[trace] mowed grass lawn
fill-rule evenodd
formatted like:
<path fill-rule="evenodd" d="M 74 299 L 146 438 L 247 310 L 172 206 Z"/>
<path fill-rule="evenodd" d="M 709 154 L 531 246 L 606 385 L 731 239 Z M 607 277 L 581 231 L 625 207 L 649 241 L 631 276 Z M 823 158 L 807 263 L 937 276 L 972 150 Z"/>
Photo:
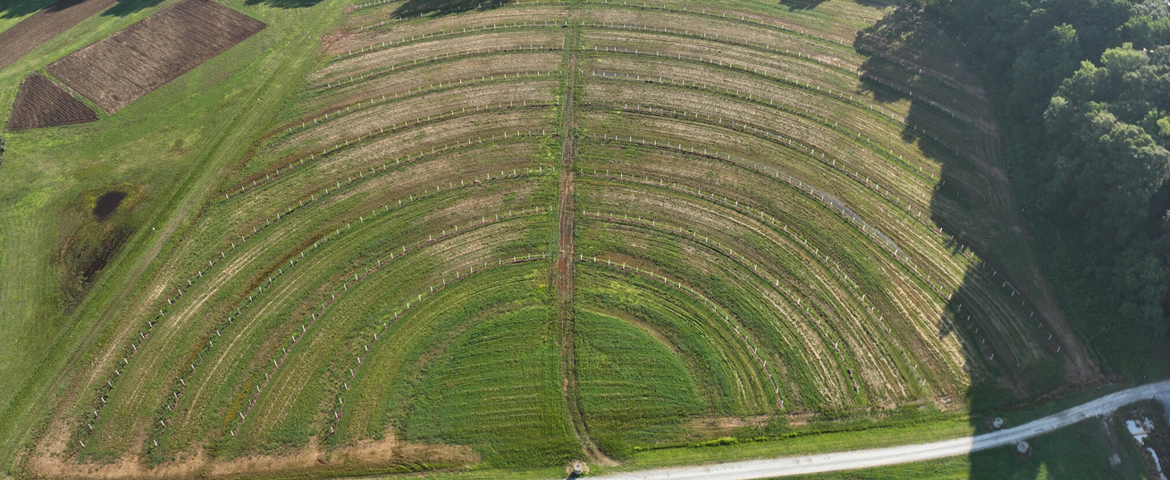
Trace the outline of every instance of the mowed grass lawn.
<path fill-rule="evenodd" d="M 544 306 L 530 306 L 519 310 L 487 318 L 472 325 L 452 342 L 422 377 L 416 398 L 401 423 L 407 439 L 431 442 L 440 441 L 473 446 L 489 465 L 547 465 L 569 462 L 579 450 L 565 421 L 559 392 L 556 387 L 559 370 L 555 310 Z"/>
<path fill-rule="evenodd" d="M 268 24 L 263 31 L 118 112 L 90 124 L 7 133 L 8 151 L 0 168 L 0 326 L 0 374 L 0 462 L 8 469 L 17 450 L 29 439 L 30 432 L 44 422 L 54 399 L 78 394 L 78 383 L 88 379 L 87 371 L 100 364 L 91 356 L 110 341 L 123 318 L 150 306 L 121 301 L 128 294 L 158 288 L 151 280 L 166 265 L 152 262 L 180 242 L 189 225 L 183 220 L 199 210 L 215 189 L 223 169 L 242 159 L 318 59 L 319 38 L 343 13 L 344 0 L 326 0 L 308 8 L 284 9 L 238 0 L 220 2 Z M 127 227 L 131 234 L 93 284 L 97 286 L 78 302 L 62 290 L 62 260 L 70 251 L 63 245 L 79 231 L 103 233 L 104 225 L 93 226 L 91 211 L 95 197 L 112 188 L 129 192 L 122 208 L 106 222 Z M 7 118 L 21 79 L 72 51 L 89 44 L 175 3 L 170 0 L 123 16 L 97 14 L 0 71 L 0 118 Z M 0 30 L 15 23 L 4 19 Z"/>
<path fill-rule="evenodd" d="M 653 336 L 648 327 L 641 327 L 603 313 L 579 310 L 575 320 L 579 376 L 583 408 L 594 438 L 610 455 L 627 457 L 632 453 L 631 444 L 651 444 L 657 440 L 672 440 L 678 437 L 681 422 L 688 417 L 705 411 L 708 407 L 702 399 L 684 362 L 668 345 Z"/>

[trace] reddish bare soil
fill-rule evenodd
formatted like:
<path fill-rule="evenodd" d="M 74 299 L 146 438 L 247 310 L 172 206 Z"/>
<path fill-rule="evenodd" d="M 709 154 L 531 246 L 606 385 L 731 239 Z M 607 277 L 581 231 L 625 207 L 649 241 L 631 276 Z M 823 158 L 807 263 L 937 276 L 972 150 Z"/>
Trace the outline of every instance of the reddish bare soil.
<path fill-rule="evenodd" d="M 11 131 L 52 126 L 85 123 L 97 120 L 96 114 L 86 105 L 62 89 L 43 75 L 38 74 L 26 77 L 16 98 L 8 127 Z"/>
<path fill-rule="evenodd" d="M 165 463 L 148 469 L 139 452 L 125 456 L 112 463 L 77 463 L 47 454 L 33 454 L 28 460 L 28 471 L 35 478 L 64 478 L 88 480 L 131 480 L 147 478 L 179 480 L 217 478 L 318 478 L 335 477 L 345 473 L 370 474 L 399 471 L 418 465 L 431 465 L 443 467 L 457 467 L 474 464 L 481 459 L 467 447 L 441 444 L 425 444 L 402 441 L 391 430 L 382 441 L 361 441 L 335 449 L 327 449 L 314 440 L 306 446 L 277 455 L 255 455 L 226 460 L 212 458 L 201 449 L 189 457 Z"/>
<path fill-rule="evenodd" d="M 52 38 L 76 25 L 87 18 L 112 6 L 117 0 L 59 0 L 48 7 L 30 16 L 11 28 L 1 33 L 0 38 L 0 69 L 8 65 Z"/>
<path fill-rule="evenodd" d="M 100 41 L 75 52 L 50 65 L 47 70 L 58 79 L 107 111 L 112 113 L 253 35 L 266 27 L 263 23 L 208 0 L 187 0 L 152 16 Z"/>

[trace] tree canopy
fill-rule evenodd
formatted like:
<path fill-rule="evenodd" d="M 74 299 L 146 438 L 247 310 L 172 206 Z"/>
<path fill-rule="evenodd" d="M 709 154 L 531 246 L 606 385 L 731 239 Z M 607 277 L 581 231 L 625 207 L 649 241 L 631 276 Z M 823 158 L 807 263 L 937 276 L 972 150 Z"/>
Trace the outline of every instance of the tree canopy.
<path fill-rule="evenodd" d="M 1052 277 L 1080 331 L 1109 370 L 1149 372 L 1150 357 L 1165 360 L 1170 320 L 1170 99 L 1170 10 L 1163 0 L 921 0 L 923 7 L 942 18 L 949 29 L 968 47 L 998 103 L 1011 176 L 1021 204 L 1034 226 Z"/>

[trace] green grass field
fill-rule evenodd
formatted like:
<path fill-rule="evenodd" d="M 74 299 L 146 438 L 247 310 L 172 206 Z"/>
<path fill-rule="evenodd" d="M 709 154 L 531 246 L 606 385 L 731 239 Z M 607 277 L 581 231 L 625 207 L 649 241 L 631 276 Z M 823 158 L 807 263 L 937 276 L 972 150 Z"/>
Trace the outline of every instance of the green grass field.
<path fill-rule="evenodd" d="M 585 460 L 602 472 L 919 442 L 970 434 L 986 416 L 1019 408 L 1085 374 L 1081 347 L 1062 343 L 1063 313 L 1051 300 L 1002 173 L 992 115 L 973 75 L 949 61 L 960 48 L 933 31 L 895 49 L 882 42 L 897 2 L 794 2 L 666 0 L 650 6 L 590 0 L 484 3 L 432 0 L 386 2 L 222 0 L 222 4 L 267 23 L 267 29 L 115 113 L 93 123 L 5 133 L 9 148 L 0 167 L 0 332 L 0 473 L 15 477 L 299 478 L 412 473 L 435 478 L 539 478 L 559 475 L 571 460 Z M 1137 476 L 1137 471 L 1101 470 L 1092 424 L 1036 440 L 1037 454 L 1021 463 L 1000 451 L 847 475 L 851 478 L 1060 478 L 1066 471 Z M 0 118 L 7 118 L 21 78 L 176 2 L 121 2 L 0 70 Z M 112 216 L 99 220 L 91 212 L 98 195 L 117 190 L 128 195 Z M 40 8 L 26 1 L 0 14 L 0 32 Z M 1082 463 L 1055 460 L 1084 451 Z"/>

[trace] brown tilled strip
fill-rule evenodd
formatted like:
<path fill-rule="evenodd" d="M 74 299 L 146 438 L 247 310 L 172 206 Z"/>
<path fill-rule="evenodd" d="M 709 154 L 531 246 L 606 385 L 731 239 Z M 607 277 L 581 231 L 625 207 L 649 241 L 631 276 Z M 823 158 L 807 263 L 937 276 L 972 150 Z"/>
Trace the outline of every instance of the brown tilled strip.
<path fill-rule="evenodd" d="M 68 30 L 82 21 L 114 5 L 116 0 L 60 0 L 25 19 L 16 25 L 0 34 L 0 68 L 4 68 L 51 39 Z"/>
<path fill-rule="evenodd" d="M 96 121 L 98 117 L 90 108 L 43 75 L 37 74 L 26 77 L 16 98 L 8 128 L 13 131 L 52 126 L 86 123 Z"/>
<path fill-rule="evenodd" d="M 199 0 L 186 0 L 93 44 L 72 53 L 46 67 L 54 76 L 108 112 L 113 113 L 265 28 L 263 23 L 214 2 Z"/>

